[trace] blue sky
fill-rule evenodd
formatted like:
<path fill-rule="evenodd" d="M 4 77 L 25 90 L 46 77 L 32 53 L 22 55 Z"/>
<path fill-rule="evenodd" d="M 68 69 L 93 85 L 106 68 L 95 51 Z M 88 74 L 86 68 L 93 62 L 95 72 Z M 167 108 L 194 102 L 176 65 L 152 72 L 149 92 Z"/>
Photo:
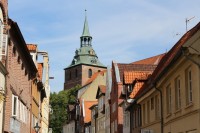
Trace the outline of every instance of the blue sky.
<path fill-rule="evenodd" d="M 80 48 L 80 38 L 83 28 L 85 14 L 84 10 L 87 9 L 87 14 L 90 33 L 93 38 L 93 47 L 97 54 L 101 62 L 105 65 L 111 65 L 112 60 L 122 63 L 128 63 L 163 53 L 170 49 L 180 38 L 186 31 L 185 19 L 195 16 L 192 20 L 188 22 L 188 29 L 190 29 L 200 21 L 200 7 L 199 9 L 200 1 L 198 0 L 170 0 L 166 1 L 154 0 L 95 0 L 55 0 L 51 1 L 47 0 L 42 0 L 38 1 L 32 0 L 17 0 L 13 1 L 9 1 L 9 17 L 17 22 L 25 39 L 26 43 L 31 43 L 38 44 L 39 50 L 48 51 L 50 58 L 50 76 L 55 77 L 50 82 L 52 92 L 57 92 L 63 90 L 64 78 L 64 70 L 71 62 L 75 53 L 76 48 Z"/>

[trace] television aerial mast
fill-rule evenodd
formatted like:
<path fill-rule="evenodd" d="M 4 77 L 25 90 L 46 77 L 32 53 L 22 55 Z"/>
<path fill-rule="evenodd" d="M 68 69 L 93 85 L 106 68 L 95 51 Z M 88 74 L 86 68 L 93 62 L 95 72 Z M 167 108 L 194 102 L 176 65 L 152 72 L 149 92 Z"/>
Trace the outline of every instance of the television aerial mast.
<path fill-rule="evenodd" d="M 191 21 L 194 17 L 195 19 L 195 16 L 192 17 L 188 19 L 187 17 L 185 21 L 186 23 L 186 33 L 187 31 L 187 25 L 189 21 L 190 23 L 190 19 Z"/>

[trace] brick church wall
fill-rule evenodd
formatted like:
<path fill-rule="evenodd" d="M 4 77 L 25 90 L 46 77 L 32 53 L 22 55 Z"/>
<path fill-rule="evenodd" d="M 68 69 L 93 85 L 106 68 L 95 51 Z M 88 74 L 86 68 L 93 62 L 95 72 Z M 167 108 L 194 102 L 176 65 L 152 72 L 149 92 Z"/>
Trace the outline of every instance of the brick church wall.
<path fill-rule="evenodd" d="M 82 86 L 83 85 L 87 82 L 89 78 L 88 74 L 88 70 L 90 69 L 92 70 L 92 74 L 97 73 L 95 72 L 106 70 L 106 68 L 102 67 L 95 66 L 83 65 L 77 65 L 79 66 L 75 66 L 70 68 L 65 69 L 65 77 L 64 90 L 70 89 L 71 88 L 79 84 L 80 85 Z M 76 73 L 77 70 L 77 75 Z"/>

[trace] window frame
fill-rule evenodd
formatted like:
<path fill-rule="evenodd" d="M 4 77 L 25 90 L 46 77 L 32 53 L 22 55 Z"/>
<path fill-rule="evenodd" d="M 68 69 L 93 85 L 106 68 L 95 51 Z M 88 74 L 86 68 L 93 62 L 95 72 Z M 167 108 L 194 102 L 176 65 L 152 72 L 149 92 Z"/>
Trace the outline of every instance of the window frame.
<path fill-rule="evenodd" d="M 186 88 L 186 104 L 188 105 L 192 103 L 193 101 L 193 90 L 192 86 L 193 88 L 192 83 L 192 71 L 190 66 L 189 68 L 187 68 L 185 73 L 185 77 L 186 83 L 185 81 L 186 85 L 185 84 Z"/>
<path fill-rule="evenodd" d="M 18 115 L 18 105 L 19 107 L 18 100 L 18 96 L 17 96 L 13 94 L 12 95 L 12 117 L 17 117 Z"/>
<path fill-rule="evenodd" d="M 176 109 L 177 110 L 181 108 L 181 80 L 179 75 L 175 80 L 175 101 L 176 105 L 175 103 Z"/>
<path fill-rule="evenodd" d="M 168 86 L 167 84 L 166 91 L 166 104 L 167 114 L 171 114 L 172 112 L 172 96 L 171 89 L 172 91 L 171 86 L 171 84 L 169 84 Z"/>
<path fill-rule="evenodd" d="M 92 76 L 92 69 L 90 69 L 92 68 L 88 69 L 88 78 L 91 78 Z"/>

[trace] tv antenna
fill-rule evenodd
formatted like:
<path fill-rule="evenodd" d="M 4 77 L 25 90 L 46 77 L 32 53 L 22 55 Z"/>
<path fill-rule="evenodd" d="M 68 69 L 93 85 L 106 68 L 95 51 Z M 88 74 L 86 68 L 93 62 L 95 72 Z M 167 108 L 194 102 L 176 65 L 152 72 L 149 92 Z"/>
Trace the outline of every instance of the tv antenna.
<path fill-rule="evenodd" d="M 194 17 L 195 19 L 195 16 L 192 17 L 188 19 L 187 17 L 185 21 L 186 23 L 186 33 L 187 31 L 187 25 L 189 21 L 190 23 L 190 19 L 191 21 Z"/>

